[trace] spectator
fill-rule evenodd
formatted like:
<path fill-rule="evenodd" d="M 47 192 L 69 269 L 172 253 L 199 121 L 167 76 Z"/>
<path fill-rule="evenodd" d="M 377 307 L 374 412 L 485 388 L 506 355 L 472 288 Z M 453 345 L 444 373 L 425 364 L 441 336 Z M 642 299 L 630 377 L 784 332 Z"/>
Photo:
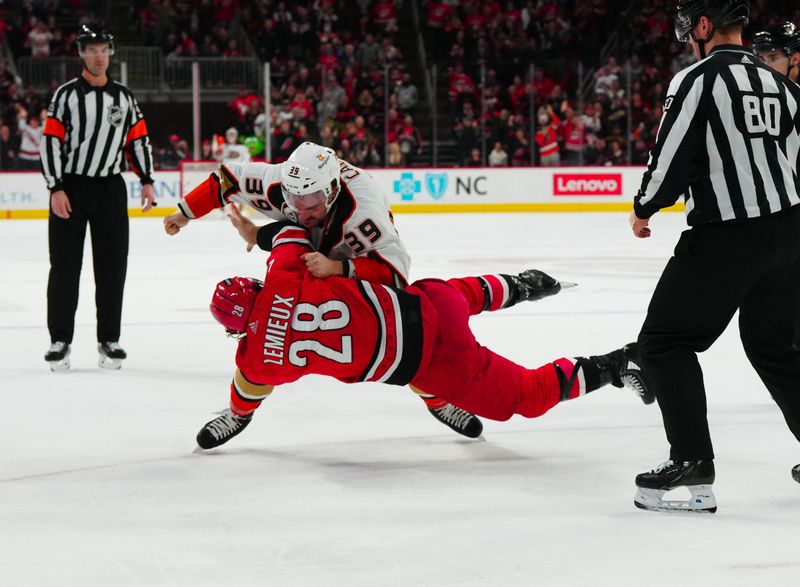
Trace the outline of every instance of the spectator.
<path fill-rule="evenodd" d="M 16 139 L 11 133 L 8 125 L 2 125 L 0 128 L 0 170 L 12 170 L 16 168 L 17 160 L 17 143 Z"/>
<path fill-rule="evenodd" d="M 404 156 L 406 166 L 412 166 L 415 159 L 420 152 L 422 140 L 420 131 L 414 126 L 412 117 L 408 114 L 404 119 L 398 135 L 398 140 L 400 149 Z"/>
<path fill-rule="evenodd" d="M 474 168 L 483 167 L 483 163 L 481 155 L 481 151 L 478 147 L 473 147 L 470 151 L 469 157 L 464 164 L 464 167 Z"/>
<path fill-rule="evenodd" d="M 631 163 L 634 165 L 647 165 L 649 158 L 649 148 L 647 144 L 643 139 L 640 138 L 635 141 L 632 152 L 632 158 Z"/>
<path fill-rule="evenodd" d="M 558 128 L 560 121 L 558 117 L 549 105 L 546 111 L 540 112 L 537 117 L 539 128 L 536 133 L 535 139 L 539 152 L 539 164 L 542 166 L 559 166 L 561 161 L 558 139 Z"/>
<path fill-rule="evenodd" d="M 248 105 L 248 109 L 243 121 L 240 124 L 240 131 L 242 135 L 248 136 L 255 135 L 263 138 L 267 122 L 265 113 L 261 109 L 259 101 L 251 101 Z"/>
<path fill-rule="evenodd" d="M 511 161 L 512 166 L 527 166 L 531 164 L 531 145 L 525 133 L 522 129 L 516 129 L 513 133 L 512 138 L 510 143 Z"/>
<path fill-rule="evenodd" d="M 622 145 L 619 140 L 614 139 L 609 142 L 609 160 L 605 165 L 624 165 L 626 162 L 626 153 L 622 150 Z"/>
<path fill-rule="evenodd" d="M 613 94 L 613 87 L 615 82 L 619 85 L 619 79 L 620 69 L 615 60 L 612 56 L 605 65 L 596 72 L 594 76 L 595 80 L 595 93 L 599 95 L 603 95 L 611 97 Z"/>
<path fill-rule="evenodd" d="M 373 14 L 374 22 L 382 27 L 385 32 L 397 32 L 397 17 L 396 8 L 392 0 L 378 0 L 373 7 Z"/>
<path fill-rule="evenodd" d="M 236 115 L 239 120 L 243 121 L 248 112 L 249 104 L 252 102 L 260 103 L 259 98 L 252 92 L 245 87 L 241 86 L 238 90 L 237 96 L 229 103 L 229 107 Z"/>
<path fill-rule="evenodd" d="M 404 73 L 400 82 L 397 82 L 394 93 L 397 99 L 398 108 L 405 113 L 411 112 L 414 108 L 418 99 L 418 91 L 416 87 L 411 81 L 411 77 L 409 73 Z"/>
<path fill-rule="evenodd" d="M 319 124 L 323 125 L 335 118 L 339 104 L 338 100 L 335 100 L 335 94 L 333 88 L 329 87 L 324 87 L 321 100 L 317 103 L 317 119 Z"/>
<path fill-rule="evenodd" d="M 188 158 L 188 145 L 185 141 L 181 140 L 180 136 L 172 133 L 169 137 L 169 145 L 160 151 L 161 167 L 175 170 L 180 167 L 180 163 Z"/>
<path fill-rule="evenodd" d="M 504 167 L 508 165 L 508 155 L 504 149 L 502 143 L 498 141 L 495 144 L 493 149 L 488 156 L 488 163 L 490 167 Z"/>
<path fill-rule="evenodd" d="M 380 52 L 380 46 L 375 40 L 374 35 L 367 33 L 364 40 L 361 42 L 356 50 L 355 57 L 362 71 L 367 71 L 379 64 Z"/>
<path fill-rule="evenodd" d="M 322 45 L 318 63 L 320 72 L 325 78 L 334 71 L 338 61 L 338 57 L 333 50 L 333 46 L 329 43 L 325 43 Z"/>
<path fill-rule="evenodd" d="M 564 157 L 563 161 L 565 165 L 579 165 L 583 164 L 583 156 L 586 145 L 586 132 L 580 115 L 573 113 L 569 118 L 563 129 L 564 141 Z"/>
<path fill-rule="evenodd" d="M 587 165 L 598 166 L 610 165 L 605 138 L 599 137 L 588 145 L 585 154 L 585 162 Z"/>
<path fill-rule="evenodd" d="M 356 110 L 351 104 L 348 96 L 345 94 L 341 96 L 338 107 L 336 111 L 335 118 L 336 122 L 340 124 L 346 124 L 346 123 L 354 120 L 356 116 Z"/>
<path fill-rule="evenodd" d="M 37 19 L 33 27 L 27 35 L 26 45 L 30 50 L 32 58 L 45 58 L 50 56 L 50 42 L 53 37 L 52 33 L 48 29 L 46 24 L 42 21 Z"/>
<path fill-rule="evenodd" d="M 388 154 L 387 167 L 400 167 L 404 166 L 404 157 L 397 142 L 391 142 L 388 146 Z"/>
<path fill-rule="evenodd" d="M 17 169 L 28 171 L 39 171 L 40 167 L 40 161 L 39 146 L 43 132 L 41 121 L 42 114 L 40 113 L 28 117 L 28 113 L 24 108 L 20 108 L 18 114 L 18 126 L 21 138 L 17 160 Z"/>
<path fill-rule="evenodd" d="M 224 142 L 221 145 L 217 143 L 218 146 L 215 152 L 215 157 L 224 164 L 231 162 L 245 162 L 250 160 L 250 153 L 248 148 L 244 145 L 239 143 L 239 133 L 237 128 L 231 127 L 226 130 Z"/>
<path fill-rule="evenodd" d="M 273 132 L 273 145 L 272 154 L 274 163 L 280 163 L 288 159 L 289 156 L 299 144 L 296 140 L 293 130 L 289 121 L 284 119 Z"/>
<path fill-rule="evenodd" d="M 210 161 L 214 159 L 212 148 L 212 144 L 210 140 L 204 139 L 201 144 L 200 160 L 205 161 Z"/>

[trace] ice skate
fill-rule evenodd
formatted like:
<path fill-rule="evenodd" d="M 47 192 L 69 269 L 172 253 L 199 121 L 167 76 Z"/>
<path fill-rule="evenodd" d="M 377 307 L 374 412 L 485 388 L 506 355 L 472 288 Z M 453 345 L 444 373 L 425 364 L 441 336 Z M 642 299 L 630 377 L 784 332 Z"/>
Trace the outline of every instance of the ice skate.
<path fill-rule="evenodd" d="M 652 404 L 655 400 L 655 395 L 649 386 L 647 378 L 639 363 L 637 343 L 631 343 L 621 348 L 605 355 L 593 356 L 589 358 L 602 368 L 604 373 L 600 376 L 609 378 L 603 383 L 609 383 L 617 388 L 625 387 L 634 391 L 644 404 Z"/>
<path fill-rule="evenodd" d="M 118 370 L 122 367 L 122 362 L 127 356 L 126 352 L 123 350 L 117 342 L 103 342 L 98 344 L 99 357 L 98 362 L 99 367 L 112 370 Z"/>
<path fill-rule="evenodd" d="M 713 460 L 681 461 L 668 460 L 649 472 L 640 474 L 636 478 L 637 491 L 633 503 L 640 509 L 664 512 L 707 513 L 715 513 L 717 509 L 716 501 L 712 488 L 715 477 Z M 664 499 L 664 495 L 671 490 L 684 487 L 692 494 L 689 500 Z"/>
<path fill-rule="evenodd" d="M 795 481 L 799 483 L 800 483 L 800 464 L 797 465 L 792 468 L 792 476 Z"/>
<path fill-rule="evenodd" d="M 471 438 L 477 438 L 481 436 L 483 427 L 480 419 L 473 414 L 452 404 L 445 402 L 441 407 L 428 407 L 429 412 L 439 421 L 443 423 L 461 435 Z"/>
<path fill-rule="evenodd" d="M 651 404 L 657 399 L 649 385 L 646 376 L 639 363 L 639 345 L 633 342 L 605 355 L 596 355 L 588 358 L 601 368 L 601 376 L 605 385 L 609 383 L 615 387 L 626 387 L 634 391 L 645 404 Z"/>
<path fill-rule="evenodd" d="M 655 395 L 648 383 L 646 375 L 642 369 L 639 357 L 639 350 L 638 343 L 631 343 L 622 348 L 624 361 L 621 367 L 620 374 L 620 379 L 622 383 L 626 388 L 631 389 L 640 397 L 644 404 L 651 404 L 656 400 Z"/>
<path fill-rule="evenodd" d="M 196 440 L 199 447 L 206 450 L 220 446 L 244 430 L 252 419 L 252 415 L 243 417 L 235 415 L 229 408 L 222 411 L 219 416 L 206 423 L 197 435 Z"/>
<path fill-rule="evenodd" d="M 516 302 L 527 301 L 536 301 L 546 297 L 552 296 L 557 294 L 561 291 L 562 285 L 555 279 L 543 272 L 535 269 L 530 269 L 510 277 L 517 289 L 517 295 Z"/>
<path fill-rule="evenodd" d="M 49 364 L 51 372 L 60 372 L 69 370 L 70 366 L 70 361 L 69 356 L 71 351 L 70 346 L 67 342 L 57 341 L 52 343 L 44 358 Z"/>

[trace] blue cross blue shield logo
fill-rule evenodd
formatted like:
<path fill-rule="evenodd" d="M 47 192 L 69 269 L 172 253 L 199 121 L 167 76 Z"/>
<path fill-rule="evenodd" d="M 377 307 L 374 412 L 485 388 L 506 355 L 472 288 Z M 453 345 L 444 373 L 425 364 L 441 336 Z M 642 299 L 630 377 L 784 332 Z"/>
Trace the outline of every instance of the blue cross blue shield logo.
<path fill-rule="evenodd" d="M 425 180 L 426 187 L 429 193 L 434 200 L 438 200 L 442 198 L 446 192 L 448 181 L 448 177 L 446 172 L 441 173 L 426 173 Z"/>
<path fill-rule="evenodd" d="M 413 200 L 414 195 L 421 192 L 421 182 L 415 179 L 413 173 L 408 172 L 404 172 L 400 174 L 400 179 L 393 182 L 393 192 L 400 194 L 402 201 L 408 201 Z"/>

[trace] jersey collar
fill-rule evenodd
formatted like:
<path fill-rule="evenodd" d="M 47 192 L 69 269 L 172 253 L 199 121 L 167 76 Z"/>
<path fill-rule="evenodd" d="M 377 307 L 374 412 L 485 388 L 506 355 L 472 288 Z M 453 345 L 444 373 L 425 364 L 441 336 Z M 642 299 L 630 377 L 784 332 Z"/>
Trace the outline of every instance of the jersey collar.
<path fill-rule="evenodd" d="M 752 56 L 752 53 L 746 49 L 742 45 L 730 44 L 725 44 L 716 46 L 709 52 L 709 56 L 719 51 L 732 52 L 741 53 L 746 54 Z"/>

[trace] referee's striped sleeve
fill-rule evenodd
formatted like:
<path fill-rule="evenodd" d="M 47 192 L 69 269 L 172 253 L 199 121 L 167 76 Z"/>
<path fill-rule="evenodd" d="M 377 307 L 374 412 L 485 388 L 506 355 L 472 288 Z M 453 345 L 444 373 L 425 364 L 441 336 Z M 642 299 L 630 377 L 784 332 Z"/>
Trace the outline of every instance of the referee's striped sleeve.
<path fill-rule="evenodd" d="M 66 102 L 68 93 L 63 86 L 54 95 L 48 109 L 48 113 L 39 147 L 41 164 L 47 187 L 51 192 L 62 189 L 63 179 L 63 145 L 66 135 L 66 130 L 63 122 Z"/>
<path fill-rule="evenodd" d="M 634 207 L 637 217 L 648 218 L 661 209 L 673 205 L 688 189 L 692 181 L 697 162 L 699 140 L 692 135 L 697 128 L 692 125 L 698 112 L 704 87 L 704 74 L 692 75 L 693 68 L 689 68 L 677 76 L 670 85 L 662 119 L 654 146 L 650 154 L 650 160 L 639 193 L 636 197 Z"/>
<path fill-rule="evenodd" d="M 143 117 L 136 101 L 132 94 L 128 94 L 128 99 L 130 107 L 131 119 L 130 127 L 126 139 L 126 147 L 129 153 L 129 158 L 134 170 L 143 184 L 152 183 L 153 163 L 152 150 L 145 121 Z"/>

